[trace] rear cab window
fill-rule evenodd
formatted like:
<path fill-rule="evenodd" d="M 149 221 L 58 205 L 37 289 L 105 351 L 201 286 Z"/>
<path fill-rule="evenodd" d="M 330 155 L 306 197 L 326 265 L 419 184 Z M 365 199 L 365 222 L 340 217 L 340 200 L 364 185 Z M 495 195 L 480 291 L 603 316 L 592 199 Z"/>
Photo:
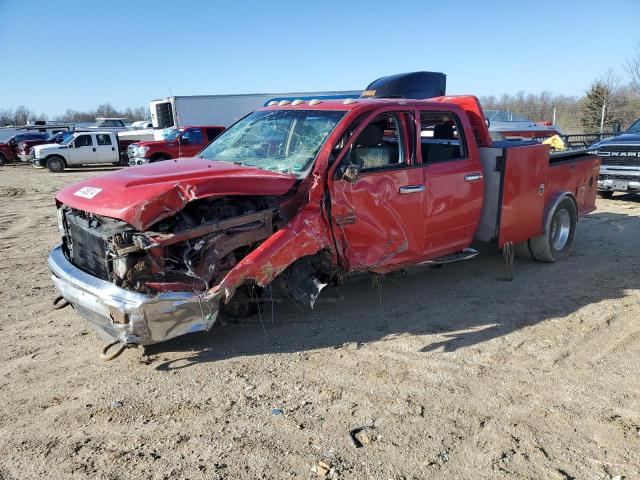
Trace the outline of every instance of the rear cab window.
<path fill-rule="evenodd" d="M 453 112 L 420 111 L 420 138 L 421 146 L 420 150 L 421 154 L 422 164 L 431 164 L 467 158 L 467 148 L 460 120 Z"/>
<path fill-rule="evenodd" d="M 112 145 L 111 138 L 111 136 L 107 134 L 97 134 L 96 136 L 97 144 L 100 145 Z"/>

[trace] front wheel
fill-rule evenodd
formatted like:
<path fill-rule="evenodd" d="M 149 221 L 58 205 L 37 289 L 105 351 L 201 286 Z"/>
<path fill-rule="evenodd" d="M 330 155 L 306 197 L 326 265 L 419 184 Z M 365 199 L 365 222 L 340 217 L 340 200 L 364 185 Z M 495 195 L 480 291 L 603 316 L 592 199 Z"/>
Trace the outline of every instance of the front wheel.
<path fill-rule="evenodd" d="M 47 160 L 46 165 L 48 169 L 48 170 L 54 173 L 58 173 L 63 171 L 65 169 L 66 165 L 63 159 L 59 157 L 51 157 Z"/>
<path fill-rule="evenodd" d="M 611 199 L 613 195 L 614 192 L 612 191 L 598 191 L 598 194 L 601 198 L 606 199 Z"/>
<path fill-rule="evenodd" d="M 560 201 L 553 212 L 549 226 L 543 235 L 529 239 L 529 245 L 531 253 L 537 261 L 551 262 L 555 262 L 566 259 L 570 255 L 574 241 L 577 218 L 577 211 L 575 203 L 568 197 Z"/>
<path fill-rule="evenodd" d="M 7 164 L 6 159 L 3 154 L 0 154 L 0 166 L 4 165 L 6 162 Z"/>

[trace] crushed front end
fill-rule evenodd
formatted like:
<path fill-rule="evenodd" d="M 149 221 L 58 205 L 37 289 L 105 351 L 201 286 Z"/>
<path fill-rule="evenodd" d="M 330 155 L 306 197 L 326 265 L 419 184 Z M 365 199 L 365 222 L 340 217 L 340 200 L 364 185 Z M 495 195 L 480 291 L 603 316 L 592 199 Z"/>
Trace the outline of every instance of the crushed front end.
<path fill-rule="evenodd" d="M 222 299 L 229 295 L 228 290 L 219 288 L 220 281 L 246 256 L 283 225 L 284 220 L 274 199 L 266 197 L 224 197 L 197 200 L 176 214 L 158 222 L 143 232 L 120 220 L 93 214 L 61 205 L 58 210 L 58 218 L 64 241 L 49 254 L 49 265 L 54 283 L 64 297 L 98 332 L 105 340 L 138 345 L 155 343 L 188 333 L 210 329 L 216 320 Z"/>

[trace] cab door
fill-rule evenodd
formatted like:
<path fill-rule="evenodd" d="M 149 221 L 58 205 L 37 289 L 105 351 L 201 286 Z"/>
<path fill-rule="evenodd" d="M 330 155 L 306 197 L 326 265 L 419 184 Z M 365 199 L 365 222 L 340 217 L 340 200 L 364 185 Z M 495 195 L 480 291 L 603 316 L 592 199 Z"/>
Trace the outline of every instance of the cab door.
<path fill-rule="evenodd" d="M 334 170 L 330 184 L 332 226 L 340 259 L 348 270 L 390 271 L 404 264 L 415 263 L 421 256 L 424 248 L 423 229 L 425 184 L 422 169 L 415 165 L 415 128 L 414 111 L 384 111 L 370 116 L 355 131 L 337 159 L 338 167 Z M 347 171 L 348 165 L 357 165 L 360 170 L 355 179 Z"/>
<path fill-rule="evenodd" d="M 68 150 L 68 164 L 79 164 L 96 163 L 97 159 L 97 153 L 92 134 L 88 133 L 78 135 L 73 141 Z"/>
<path fill-rule="evenodd" d="M 96 143 L 97 163 L 114 163 L 118 161 L 119 154 L 118 151 L 118 146 L 113 143 L 112 135 L 107 133 L 102 133 L 98 134 L 95 134 Z"/>
<path fill-rule="evenodd" d="M 452 111 L 434 111 L 420 109 L 420 145 L 419 154 L 425 174 L 425 215 L 424 224 L 425 248 L 428 258 L 434 258 L 459 251 L 470 246 L 479 222 L 482 208 L 484 183 L 482 167 L 470 124 L 462 112 Z"/>
<path fill-rule="evenodd" d="M 180 144 L 179 155 L 181 157 L 188 157 L 196 155 L 204 146 L 203 134 L 201 128 L 189 128 L 182 133 L 179 140 Z"/>

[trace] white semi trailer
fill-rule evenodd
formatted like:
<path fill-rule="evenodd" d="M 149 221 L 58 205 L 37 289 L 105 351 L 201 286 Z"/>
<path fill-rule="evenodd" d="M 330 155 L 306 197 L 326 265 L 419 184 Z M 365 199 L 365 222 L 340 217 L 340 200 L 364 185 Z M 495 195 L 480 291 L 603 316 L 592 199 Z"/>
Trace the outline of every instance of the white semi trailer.
<path fill-rule="evenodd" d="M 297 98 L 308 100 L 319 97 L 328 98 L 337 98 L 360 97 L 361 90 L 344 91 L 273 93 L 218 95 L 174 96 L 150 101 L 149 105 L 153 125 L 155 129 L 191 125 L 216 125 L 228 127 L 249 113 L 265 105 L 269 100 L 286 98 L 290 99 Z"/>

